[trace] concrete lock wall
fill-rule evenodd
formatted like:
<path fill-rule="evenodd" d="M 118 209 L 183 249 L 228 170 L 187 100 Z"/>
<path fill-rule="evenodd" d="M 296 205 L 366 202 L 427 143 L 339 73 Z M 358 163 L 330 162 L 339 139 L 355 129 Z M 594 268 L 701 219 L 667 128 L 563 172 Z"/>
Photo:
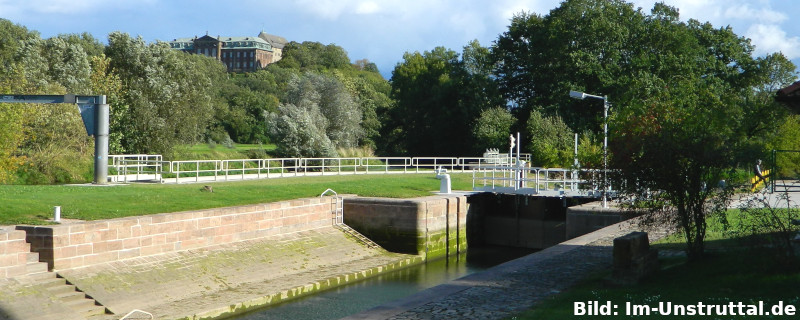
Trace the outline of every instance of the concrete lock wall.
<path fill-rule="evenodd" d="M 479 245 L 495 245 L 539 249 L 546 248 L 559 243 L 565 240 L 565 218 L 566 206 L 572 204 L 568 201 L 560 198 L 534 197 L 517 195 L 509 195 L 486 193 L 470 196 L 470 202 L 472 214 L 469 222 L 470 230 L 470 244 Z"/>
<path fill-rule="evenodd" d="M 466 252 L 467 245 L 466 222 L 469 208 L 465 196 L 433 196 L 407 200 L 375 198 L 344 198 L 344 222 L 380 245 L 389 251 L 421 255 L 427 259 L 433 259 L 456 254 L 460 252 Z"/>
<path fill-rule="evenodd" d="M 607 208 L 603 208 L 601 202 L 593 202 L 568 208 L 566 215 L 566 239 L 570 239 L 599 230 L 605 227 L 631 218 L 637 215 L 635 212 L 629 212 L 619 208 L 611 206 Z"/>
<path fill-rule="evenodd" d="M 333 197 L 303 199 L 264 204 L 172 213 L 61 225 L 43 226 L 16 226 L 20 230 L 24 230 L 32 251 L 38 252 L 40 261 L 47 262 L 51 270 L 67 269 L 126 259 L 237 242 L 328 227 L 332 225 Z"/>

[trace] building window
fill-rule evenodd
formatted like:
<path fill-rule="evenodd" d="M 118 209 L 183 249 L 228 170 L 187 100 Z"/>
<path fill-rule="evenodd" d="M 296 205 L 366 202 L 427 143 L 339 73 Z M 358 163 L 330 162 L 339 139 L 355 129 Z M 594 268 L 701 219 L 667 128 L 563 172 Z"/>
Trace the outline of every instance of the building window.
<path fill-rule="evenodd" d="M 254 64 L 252 60 L 250 63 L 250 68 L 253 68 Z"/>
<path fill-rule="evenodd" d="M 241 57 L 241 52 L 237 52 L 237 58 L 240 57 Z"/>

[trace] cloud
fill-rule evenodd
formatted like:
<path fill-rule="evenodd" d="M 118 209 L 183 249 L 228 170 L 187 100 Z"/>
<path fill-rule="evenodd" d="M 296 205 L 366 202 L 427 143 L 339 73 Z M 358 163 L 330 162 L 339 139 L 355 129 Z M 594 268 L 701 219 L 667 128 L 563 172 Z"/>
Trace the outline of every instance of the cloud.
<path fill-rule="evenodd" d="M 396 3 L 403 3 L 395 0 L 387 1 L 375 1 L 353 0 L 300 0 L 296 2 L 296 7 L 301 11 L 307 12 L 327 20 L 334 21 L 339 20 L 342 16 L 351 14 L 368 15 L 379 13 L 385 11 L 384 6 L 390 6 Z"/>
<path fill-rule="evenodd" d="M 753 24 L 746 32 L 745 36 L 751 39 L 756 48 L 754 53 L 759 56 L 779 51 L 783 53 L 787 58 L 792 59 L 800 58 L 800 38 L 796 37 L 789 37 L 786 32 L 776 25 Z"/>
<path fill-rule="evenodd" d="M 47 14 L 74 14 L 100 11 L 107 8 L 124 8 L 134 6 L 139 6 L 145 4 L 152 4 L 156 0 L 118 0 L 114 1 L 100 0 L 30 0 L 24 1 L 4 0 L 0 0 L 0 10 L 5 18 L 21 18 L 26 15 Z"/>
<path fill-rule="evenodd" d="M 380 11 L 380 9 L 379 5 L 374 2 L 370 1 L 365 1 L 367 2 L 362 2 L 357 5 L 355 11 L 355 13 L 360 14 L 371 14 L 376 13 Z"/>
<path fill-rule="evenodd" d="M 747 4 L 727 8 L 724 13 L 724 17 L 732 19 L 753 20 L 765 23 L 778 23 L 788 19 L 786 15 L 780 12 L 772 10 L 768 8 L 753 9 Z"/>

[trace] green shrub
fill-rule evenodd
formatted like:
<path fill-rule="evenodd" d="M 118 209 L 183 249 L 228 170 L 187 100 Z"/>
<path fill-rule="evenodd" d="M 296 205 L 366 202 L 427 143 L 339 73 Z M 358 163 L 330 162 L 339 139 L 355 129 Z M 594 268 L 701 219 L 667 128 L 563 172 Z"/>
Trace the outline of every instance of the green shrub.
<path fill-rule="evenodd" d="M 574 135 L 571 130 L 558 115 L 550 116 L 544 116 L 538 111 L 535 110 L 531 112 L 526 128 L 529 137 L 528 148 L 531 152 L 532 162 L 533 166 L 550 167 L 571 167 L 573 160 L 573 154 L 572 150 Z"/>

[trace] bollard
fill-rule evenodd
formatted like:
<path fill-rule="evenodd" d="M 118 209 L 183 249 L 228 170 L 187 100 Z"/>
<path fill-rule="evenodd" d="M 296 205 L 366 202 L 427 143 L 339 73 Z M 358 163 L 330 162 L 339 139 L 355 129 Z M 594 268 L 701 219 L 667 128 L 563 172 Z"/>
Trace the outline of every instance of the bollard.
<path fill-rule="evenodd" d="M 59 206 L 55 206 L 54 209 L 54 222 L 60 222 L 61 211 L 61 207 Z"/>
<path fill-rule="evenodd" d="M 441 180 L 440 187 L 440 193 L 447 194 L 448 194 L 452 193 L 451 188 L 451 182 L 449 174 L 446 174 L 447 170 L 441 167 L 438 168 L 440 169 L 436 170 L 436 174 L 437 172 L 436 178 Z"/>

